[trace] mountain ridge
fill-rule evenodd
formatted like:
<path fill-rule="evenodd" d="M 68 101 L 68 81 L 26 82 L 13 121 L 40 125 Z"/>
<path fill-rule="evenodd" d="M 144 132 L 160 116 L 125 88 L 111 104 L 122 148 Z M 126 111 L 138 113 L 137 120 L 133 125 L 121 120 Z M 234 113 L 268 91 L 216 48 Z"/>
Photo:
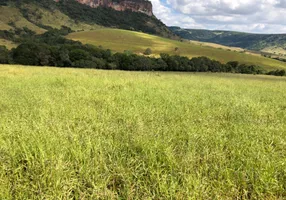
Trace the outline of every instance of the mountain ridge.
<path fill-rule="evenodd" d="M 179 27 L 174 26 L 168 28 L 179 36 L 185 39 L 198 41 L 205 42 L 209 42 L 229 46 L 244 48 L 244 49 L 258 51 L 282 55 L 286 55 L 286 34 L 262 34 L 252 33 L 233 31 L 215 30 L 195 29 L 184 29 Z M 279 48 L 281 51 L 277 52 Z"/>
<path fill-rule="evenodd" d="M 15 30 L 15 27 L 10 26 L 12 22 L 18 28 L 24 28 L 29 22 L 28 28 L 38 26 L 33 31 L 38 33 L 51 28 L 55 28 L 59 29 L 63 26 L 71 27 L 73 31 L 84 30 L 90 30 L 99 27 L 109 27 L 138 31 L 158 35 L 169 38 L 180 39 L 169 30 L 167 26 L 154 16 L 152 10 L 152 4 L 150 1 L 142 0 L 55 0 L 31 0 L 27 1 L 13 0 L 2 0 L 0 4 L 2 10 L 7 10 L 7 12 L 0 12 L 0 30 Z M 18 22 L 21 17 L 25 23 L 20 23 Z M 11 14 L 15 17 L 11 18 L 6 16 Z M 60 22 L 63 18 L 64 23 Z M 89 4 L 93 2 L 92 6 Z"/>
<path fill-rule="evenodd" d="M 147 0 L 75 0 L 78 2 L 89 6 L 93 8 L 102 7 L 112 8 L 113 9 L 117 11 L 123 11 L 130 10 L 133 12 L 138 12 L 143 13 L 149 16 L 153 16 L 153 7 L 151 2 Z M 54 0 L 57 2 L 58 2 L 63 0 Z"/>

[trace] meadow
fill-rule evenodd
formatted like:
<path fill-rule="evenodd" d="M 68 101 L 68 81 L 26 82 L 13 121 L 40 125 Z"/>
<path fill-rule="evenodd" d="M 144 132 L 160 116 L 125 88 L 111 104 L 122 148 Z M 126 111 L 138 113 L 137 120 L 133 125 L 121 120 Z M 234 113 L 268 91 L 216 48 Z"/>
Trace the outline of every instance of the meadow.
<path fill-rule="evenodd" d="M 282 199 L 286 199 L 286 77 L 212 73 L 186 73 L 109 71 L 81 69 L 11 66 L 0 64 L 0 199 L 158 199 Z"/>
<path fill-rule="evenodd" d="M 260 66 L 267 70 L 282 69 L 286 69 L 286 64 L 272 59 L 263 57 L 259 55 L 255 55 L 247 53 L 239 52 L 235 49 L 230 47 L 227 50 L 221 46 L 212 44 L 211 47 L 209 43 L 203 44 L 191 42 L 182 42 L 139 32 L 107 28 L 97 29 L 98 30 L 74 32 L 68 35 L 67 38 L 75 40 L 87 44 L 92 44 L 96 46 L 101 46 L 104 48 L 113 50 L 117 52 L 124 52 L 126 49 L 135 53 L 142 54 L 147 48 L 151 48 L 153 56 L 157 56 L 161 53 L 175 54 L 191 58 L 194 57 L 205 56 L 219 61 L 223 63 L 226 63 L 230 61 L 238 61 L 241 63 Z"/>

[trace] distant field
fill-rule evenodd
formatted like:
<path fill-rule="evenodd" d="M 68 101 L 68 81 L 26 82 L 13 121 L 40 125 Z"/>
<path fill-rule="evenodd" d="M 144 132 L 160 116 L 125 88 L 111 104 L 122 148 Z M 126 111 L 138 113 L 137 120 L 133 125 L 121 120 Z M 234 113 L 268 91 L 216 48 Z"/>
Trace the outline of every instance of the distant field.
<path fill-rule="evenodd" d="M 218 44 L 214 43 L 204 42 L 189 40 L 191 41 L 189 42 L 197 45 L 206 46 L 217 48 L 221 48 L 221 49 L 234 51 L 241 52 L 245 51 L 245 49 L 237 47 L 231 47 Z"/>
<path fill-rule="evenodd" d="M 159 199 L 285 199 L 286 189 L 286 78 L 281 77 L 210 73 L 174 73 L 110 71 L 12 66 L 0 65 L 0 199 Z"/>
<path fill-rule="evenodd" d="M 195 44 L 203 46 L 205 46 L 221 49 L 229 51 L 239 52 L 240 53 L 244 53 L 256 56 L 261 56 L 261 53 L 259 52 L 250 51 L 242 48 L 236 47 L 231 47 L 227 46 L 214 43 L 204 42 L 190 40 L 189 42 Z"/>
<path fill-rule="evenodd" d="M 286 64 L 272 59 L 266 58 L 259 56 L 251 55 L 244 53 L 235 52 L 211 47 L 172 40 L 155 36 L 137 32 L 115 29 L 98 29 L 100 30 L 71 33 L 67 38 L 80 41 L 86 43 L 103 46 L 104 48 L 108 48 L 118 52 L 122 52 L 125 50 L 130 50 L 136 53 L 143 53 L 145 49 L 149 47 L 153 50 L 153 54 L 157 55 L 163 52 L 171 54 L 178 54 L 190 57 L 206 56 L 220 61 L 224 63 L 230 61 L 239 61 L 242 63 L 253 64 L 265 67 L 265 69 L 272 70 L 278 68 L 282 69 L 286 69 Z M 177 46 L 178 50 L 174 51 Z"/>
<path fill-rule="evenodd" d="M 262 50 L 262 52 L 265 52 L 274 54 L 278 55 L 282 57 L 284 56 L 285 58 L 286 54 L 286 46 L 285 48 L 279 47 L 269 47 Z"/>

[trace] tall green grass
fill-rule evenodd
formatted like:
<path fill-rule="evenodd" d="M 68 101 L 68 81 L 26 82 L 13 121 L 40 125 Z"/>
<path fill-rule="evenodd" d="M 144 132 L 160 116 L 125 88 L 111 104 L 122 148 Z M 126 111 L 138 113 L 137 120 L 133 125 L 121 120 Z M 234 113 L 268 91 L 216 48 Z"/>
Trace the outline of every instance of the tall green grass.
<path fill-rule="evenodd" d="M 286 195 L 286 79 L 268 76 L 239 75 L 229 74 L 169 73 L 112 71 L 4 66 L 0 64 L 0 199 L 185 199 L 285 199 Z"/>

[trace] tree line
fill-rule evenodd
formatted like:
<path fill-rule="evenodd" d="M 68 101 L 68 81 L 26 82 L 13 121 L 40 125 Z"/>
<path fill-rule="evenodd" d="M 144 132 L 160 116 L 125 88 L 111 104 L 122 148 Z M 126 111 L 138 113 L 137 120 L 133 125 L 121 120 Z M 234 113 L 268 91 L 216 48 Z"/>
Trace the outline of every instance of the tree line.
<path fill-rule="evenodd" d="M 0 46 L 0 63 L 5 64 L 15 64 L 39 66 L 71 67 L 78 68 L 87 68 L 102 69 L 119 70 L 142 71 L 170 71 L 193 72 L 224 72 L 248 74 L 266 74 L 280 76 L 285 76 L 285 70 L 278 70 L 270 72 L 263 71 L 261 67 L 253 65 L 242 64 L 235 61 L 229 62 L 225 64 L 215 60 L 210 59 L 206 57 L 198 57 L 190 59 L 187 57 L 176 55 L 160 54 L 159 58 L 138 55 L 127 51 L 123 53 L 113 53 L 110 49 L 105 49 L 91 45 L 85 45 L 79 42 L 66 39 L 64 35 L 68 34 L 71 30 L 64 26 L 61 30 L 53 29 L 41 35 L 37 35 L 28 30 L 18 31 L 18 34 L 25 35 L 25 37 L 18 37 L 17 34 L 6 31 L 4 35 L 15 41 L 21 40 L 22 43 L 18 47 L 11 50 L 6 49 L 4 46 Z"/>

